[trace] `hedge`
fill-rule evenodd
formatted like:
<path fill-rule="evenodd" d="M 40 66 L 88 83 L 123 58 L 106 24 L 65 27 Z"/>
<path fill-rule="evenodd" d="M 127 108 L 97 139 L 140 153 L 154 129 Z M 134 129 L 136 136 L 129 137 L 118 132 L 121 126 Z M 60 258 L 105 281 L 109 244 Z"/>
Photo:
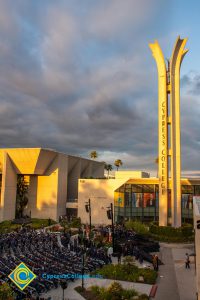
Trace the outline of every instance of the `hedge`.
<path fill-rule="evenodd" d="M 142 223 L 138 221 L 134 221 L 130 220 L 129 222 L 128 220 L 125 224 L 126 229 L 130 230 L 130 229 L 135 231 L 136 233 L 140 234 L 147 235 L 149 231 L 149 227 Z"/>
<path fill-rule="evenodd" d="M 181 238 L 185 238 L 193 236 L 193 229 L 192 225 L 183 226 L 178 228 L 176 228 L 168 226 L 161 226 L 151 225 L 149 229 L 149 232 L 155 235 L 161 236 L 172 237 Z"/>
<path fill-rule="evenodd" d="M 16 224 L 11 221 L 2 221 L 4 222 L 0 222 L 0 233 L 6 233 L 10 232 L 15 231 L 18 229 L 20 229 L 22 225 L 20 224 Z M 34 229 L 39 229 L 45 227 L 47 227 L 49 224 L 49 219 L 39 219 L 33 218 L 29 224 L 26 225 L 29 226 Z M 51 225 L 55 224 L 56 222 L 53 220 L 51 220 Z"/>

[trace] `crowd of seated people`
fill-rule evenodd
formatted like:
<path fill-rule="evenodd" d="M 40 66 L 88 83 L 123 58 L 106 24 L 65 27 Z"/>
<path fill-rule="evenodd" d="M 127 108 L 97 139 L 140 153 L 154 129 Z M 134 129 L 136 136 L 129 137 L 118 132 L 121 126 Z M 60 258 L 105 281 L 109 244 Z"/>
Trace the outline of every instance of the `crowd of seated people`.
<path fill-rule="evenodd" d="M 82 274 L 83 270 L 82 253 L 86 252 L 86 258 L 84 264 L 84 272 L 85 274 L 110 262 L 106 253 L 102 247 L 96 247 L 94 243 L 85 239 L 81 243 L 79 234 L 76 238 L 72 239 L 69 234 L 61 234 L 58 239 L 58 235 L 54 233 L 47 233 L 24 228 L 20 231 L 0 235 L 0 284 L 7 281 L 17 295 L 16 299 L 24 299 L 29 297 L 29 299 L 38 299 L 39 295 L 59 286 L 59 280 L 53 279 L 49 280 L 45 278 L 43 274 Z M 20 291 L 17 287 L 7 276 L 22 262 L 25 263 L 37 276 L 24 291 Z"/>

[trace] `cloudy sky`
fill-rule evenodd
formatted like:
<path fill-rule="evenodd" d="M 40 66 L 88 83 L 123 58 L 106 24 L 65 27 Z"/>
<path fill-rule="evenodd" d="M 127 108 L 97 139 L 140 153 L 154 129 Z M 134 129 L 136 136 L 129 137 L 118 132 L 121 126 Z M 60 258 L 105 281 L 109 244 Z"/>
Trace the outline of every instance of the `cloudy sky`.
<path fill-rule="evenodd" d="M 0 0 L 0 129 L 1 147 L 45 147 L 72 154 L 88 157 L 90 150 L 98 150 L 99 159 L 110 163 L 119 158 L 124 162 L 124 168 L 133 169 L 142 169 L 154 173 L 156 168 L 154 161 L 157 156 L 157 72 L 155 63 L 147 44 L 158 39 L 167 59 L 171 56 L 173 45 L 178 35 L 189 38 L 187 45 L 189 51 L 184 60 L 181 71 L 181 112 L 182 164 L 183 170 L 198 172 L 200 165 L 200 63 L 199 55 L 200 51 L 199 35 L 200 21 L 199 15 L 200 5 L 198 0 L 185 1 L 177 0 L 95 0 Z"/>

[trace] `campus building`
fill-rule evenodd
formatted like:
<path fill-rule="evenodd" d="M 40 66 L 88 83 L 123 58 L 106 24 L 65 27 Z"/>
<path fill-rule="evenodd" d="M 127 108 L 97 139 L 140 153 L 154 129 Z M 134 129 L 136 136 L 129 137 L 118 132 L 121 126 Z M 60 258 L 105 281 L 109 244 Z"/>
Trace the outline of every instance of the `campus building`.
<path fill-rule="evenodd" d="M 17 176 L 24 175 L 28 183 L 28 203 L 23 214 L 33 217 L 31 218 L 51 218 L 55 220 L 58 220 L 60 216 L 66 215 L 66 205 L 71 202 L 77 202 L 78 194 L 78 178 L 102 178 L 104 173 L 104 163 L 102 163 L 76 156 L 68 155 L 51 150 L 39 148 L 15 148 L 11 149 L 0 149 L 0 190 L 1 194 L 0 209 L 0 221 L 15 219 L 16 206 Z M 67 208 L 67 212 L 71 214 L 71 209 L 70 204 Z"/>
<path fill-rule="evenodd" d="M 137 171 L 117 171 L 115 174 L 115 179 L 79 179 L 78 212 L 78 216 L 86 223 L 90 222 L 88 214 L 85 210 L 85 204 L 89 198 L 91 202 L 92 222 L 94 224 L 111 224 L 107 217 L 107 208 L 112 202 L 114 205 L 114 217 L 115 221 L 119 222 L 123 220 L 139 220 L 143 222 L 155 221 L 159 221 L 159 208 L 160 204 L 159 189 L 159 178 L 150 177 L 149 173 Z M 197 196 L 200 195 L 200 179 L 196 178 L 181 178 L 181 222 L 193 223 L 193 196 Z M 171 184 L 171 180 L 169 180 L 169 185 L 167 203 L 167 212 L 168 224 L 172 224 Z"/>

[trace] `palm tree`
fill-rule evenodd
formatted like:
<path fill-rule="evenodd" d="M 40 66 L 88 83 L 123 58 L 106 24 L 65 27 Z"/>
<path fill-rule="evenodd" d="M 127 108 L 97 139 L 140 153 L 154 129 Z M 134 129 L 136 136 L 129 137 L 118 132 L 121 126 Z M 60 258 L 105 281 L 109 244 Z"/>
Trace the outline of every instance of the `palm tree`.
<path fill-rule="evenodd" d="M 158 168 L 159 158 L 157 157 L 154 162 L 155 162 L 156 165 L 157 163 L 157 178 L 158 176 Z"/>
<path fill-rule="evenodd" d="M 94 150 L 90 152 L 90 157 L 91 159 L 95 159 L 99 156 L 98 155 L 97 151 Z"/>
<path fill-rule="evenodd" d="M 109 164 L 105 163 L 104 169 L 108 171 L 108 179 L 109 177 L 109 172 L 112 171 L 113 167 L 111 164 Z"/>
<path fill-rule="evenodd" d="M 119 167 L 123 165 L 123 162 L 119 159 L 117 159 L 117 161 L 116 159 L 114 164 L 117 168 L 117 172 L 119 168 Z"/>

